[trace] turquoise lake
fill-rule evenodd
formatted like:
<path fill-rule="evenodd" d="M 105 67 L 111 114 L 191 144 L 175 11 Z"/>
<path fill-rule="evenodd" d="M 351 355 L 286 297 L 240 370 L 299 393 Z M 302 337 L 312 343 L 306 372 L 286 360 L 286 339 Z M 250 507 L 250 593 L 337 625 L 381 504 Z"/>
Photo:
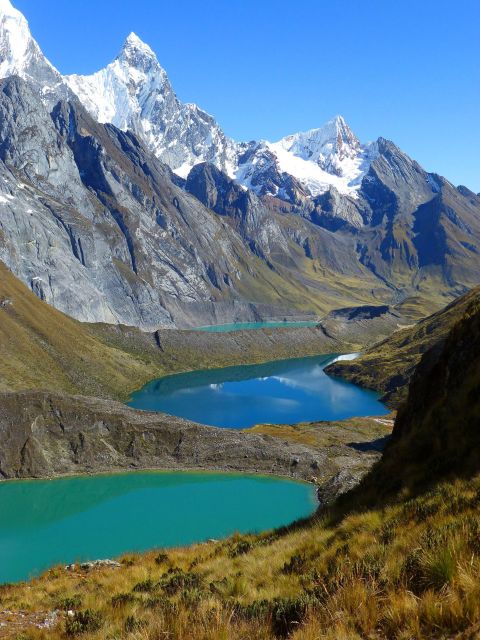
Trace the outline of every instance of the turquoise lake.
<path fill-rule="evenodd" d="M 253 330 L 267 328 L 298 327 L 311 327 L 315 326 L 319 323 L 315 321 L 300 321 L 296 322 L 282 321 L 264 321 L 262 322 L 249 322 L 214 325 L 205 326 L 196 328 L 195 330 L 209 332 L 219 332 L 219 333 L 236 331 L 241 330 Z"/>
<path fill-rule="evenodd" d="M 319 356 L 270 362 L 266 364 L 239 366 L 171 375 L 151 382 L 131 396 L 129 406 L 143 410 L 163 412 L 205 424 L 219 427 L 244 428 L 261 423 L 293 423 L 306 421 L 346 419 L 350 417 L 387 414 L 388 410 L 378 399 L 378 394 L 344 381 L 327 376 L 322 369 L 335 358 L 335 355 Z"/>
<path fill-rule="evenodd" d="M 311 514 L 317 506 L 313 486 L 271 477 L 208 473 L 132 472 L 128 474 L 68 478 L 46 481 L 12 481 L 0 483 L 0 583 L 23 580 L 57 564 L 114 557 L 126 552 L 189 544 L 212 538 L 220 538 L 236 532 L 257 532 L 280 526 Z"/>

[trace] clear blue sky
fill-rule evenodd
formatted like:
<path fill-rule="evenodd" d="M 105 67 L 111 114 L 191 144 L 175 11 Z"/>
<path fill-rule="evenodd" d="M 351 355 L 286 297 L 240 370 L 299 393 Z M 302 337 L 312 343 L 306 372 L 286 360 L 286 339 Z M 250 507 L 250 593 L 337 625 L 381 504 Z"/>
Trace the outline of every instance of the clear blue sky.
<path fill-rule="evenodd" d="M 91 73 L 112 61 L 129 31 L 134 31 L 153 48 L 180 98 L 197 104 L 215 116 L 228 135 L 240 140 L 259 138 L 274 140 L 293 132 L 320 126 L 333 115 L 342 114 L 362 142 L 381 136 L 391 139 L 430 171 L 434 171 L 480 192 L 480 0 L 183 0 L 11 0 L 27 17 L 34 35 L 53 64 L 63 73 Z"/>

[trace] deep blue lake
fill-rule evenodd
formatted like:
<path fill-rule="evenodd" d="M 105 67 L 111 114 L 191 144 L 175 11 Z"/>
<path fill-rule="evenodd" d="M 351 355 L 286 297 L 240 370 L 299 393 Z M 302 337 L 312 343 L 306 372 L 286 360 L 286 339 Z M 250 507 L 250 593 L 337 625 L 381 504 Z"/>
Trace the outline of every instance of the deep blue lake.
<path fill-rule="evenodd" d="M 129 406 L 144 410 L 162 412 L 218 427 L 245 428 L 262 423 L 292 423 L 321 420 L 337 420 L 360 416 L 388 414 L 388 410 L 378 399 L 378 394 L 344 381 L 327 376 L 322 369 L 336 358 L 335 354 L 319 356 L 271 362 L 259 365 L 238 366 L 177 374 L 154 380 L 132 395 Z"/>

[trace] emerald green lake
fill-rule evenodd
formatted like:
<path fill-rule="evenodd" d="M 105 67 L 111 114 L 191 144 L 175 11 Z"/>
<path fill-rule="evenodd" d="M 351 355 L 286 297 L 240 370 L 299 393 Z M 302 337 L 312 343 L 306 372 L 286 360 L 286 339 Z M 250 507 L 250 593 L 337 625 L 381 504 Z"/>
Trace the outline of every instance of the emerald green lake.
<path fill-rule="evenodd" d="M 265 321 L 261 322 L 247 322 L 205 326 L 197 328 L 194 330 L 210 332 L 229 332 L 241 330 L 254 330 L 266 328 L 297 327 L 311 327 L 315 326 L 319 323 L 315 321 L 300 321 L 296 322 L 282 321 Z"/>
<path fill-rule="evenodd" d="M 56 564 L 115 557 L 126 552 L 190 544 L 212 538 L 220 538 L 236 532 L 257 532 L 280 526 L 311 514 L 317 506 L 313 486 L 286 480 L 269 477 L 234 474 L 162 472 L 132 472 L 123 474 L 68 478 L 46 481 L 12 481 L 0 483 L 0 583 L 24 580 Z"/>
<path fill-rule="evenodd" d="M 388 410 L 378 399 L 378 394 L 342 380 L 327 376 L 324 371 L 325 366 L 337 358 L 342 359 L 349 356 L 324 355 L 278 361 L 257 365 L 238 366 L 177 374 L 154 380 L 132 395 L 129 405 L 138 409 L 161 412 L 186 418 L 203 424 L 220 427 L 244 428 L 263 423 L 294 423 L 306 421 L 346 419 L 350 417 L 387 414 Z"/>

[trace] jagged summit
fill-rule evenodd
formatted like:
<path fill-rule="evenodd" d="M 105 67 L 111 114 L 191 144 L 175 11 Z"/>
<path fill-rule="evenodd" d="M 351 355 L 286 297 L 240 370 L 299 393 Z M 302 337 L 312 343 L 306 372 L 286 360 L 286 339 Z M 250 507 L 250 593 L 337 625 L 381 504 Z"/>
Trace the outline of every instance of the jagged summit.
<path fill-rule="evenodd" d="M 234 143 L 227 139 L 214 119 L 195 105 L 182 103 L 175 94 L 165 71 L 151 48 L 132 32 L 127 38 L 116 59 L 105 68 L 90 76 L 70 75 L 65 80 L 87 109 L 98 121 L 111 123 L 122 129 L 131 129 L 143 138 L 152 151 L 182 177 L 186 177 L 195 164 L 206 161 L 215 163 L 219 168 L 228 171 L 234 156 Z"/>
<path fill-rule="evenodd" d="M 12 17 L 19 18 L 26 22 L 25 18 L 21 12 L 14 8 L 14 7 L 9 0 L 0 0 L 0 13 L 2 17 L 7 15 Z"/>
<path fill-rule="evenodd" d="M 323 143 L 339 136 L 344 140 L 349 142 L 358 141 L 351 129 L 341 115 L 336 115 L 320 127 L 310 129 L 303 132 L 297 132 L 284 137 L 282 140 L 286 141 L 290 141 L 300 136 L 311 138 L 316 138 Z"/>
<path fill-rule="evenodd" d="M 116 59 L 116 60 L 125 65 L 149 71 L 153 68 L 157 72 L 163 76 L 167 76 L 165 72 L 161 67 L 155 54 L 151 47 L 143 41 L 132 31 L 126 39 Z"/>
<path fill-rule="evenodd" d="M 362 181 L 377 153 L 376 144 L 362 145 L 342 116 L 336 116 L 321 127 L 289 135 L 276 142 L 249 143 L 247 151 L 241 157 L 236 173 L 237 179 L 260 195 L 272 195 L 289 200 L 290 185 L 292 177 L 312 196 L 320 195 L 334 187 L 338 192 L 355 197 Z"/>
<path fill-rule="evenodd" d="M 277 144 L 298 156 L 310 160 L 314 161 L 321 165 L 324 158 L 336 153 L 341 160 L 347 156 L 354 157 L 360 148 L 360 142 L 347 124 L 342 116 L 337 116 L 320 127 L 304 132 L 299 132 L 282 138 Z"/>
<path fill-rule="evenodd" d="M 28 27 L 28 24 L 26 19 L 21 12 L 14 7 L 9 0 L 0 0 L 0 19 L 9 18 L 17 22 L 18 23 L 22 23 Z"/>
<path fill-rule="evenodd" d="M 348 159 L 353 160 L 357 157 L 361 149 L 361 143 L 341 116 L 336 116 L 321 127 L 304 132 L 300 132 L 290 135 L 271 145 L 274 149 L 281 149 L 291 153 L 296 157 L 314 163 L 327 172 L 340 177 L 349 174 L 351 167 L 346 167 L 344 161 Z"/>
<path fill-rule="evenodd" d="M 71 75 L 64 77 L 68 84 L 94 118 L 103 123 L 111 123 L 122 129 L 132 129 L 141 135 L 145 133 L 142 125 L 144 104 L 139 103 L 138 99 L 140 95 L 153 106 L 155 96 L 168 94 L 171 90 L 166 73 L 162 68 L 151 48 L 132 32 L 127 38 L 116 58 L 103 69 L 89 76 Z"/>
<path fill-rule="evenodd" d="M 121 53 L 133 51 L 137 52 L 141 52 L 147 55 L 152 56 L 156 58 L 155 54 L 149 45 L 144 42 L 135 32 L 131 32 L 127 37 L 122 48 Z"/>

